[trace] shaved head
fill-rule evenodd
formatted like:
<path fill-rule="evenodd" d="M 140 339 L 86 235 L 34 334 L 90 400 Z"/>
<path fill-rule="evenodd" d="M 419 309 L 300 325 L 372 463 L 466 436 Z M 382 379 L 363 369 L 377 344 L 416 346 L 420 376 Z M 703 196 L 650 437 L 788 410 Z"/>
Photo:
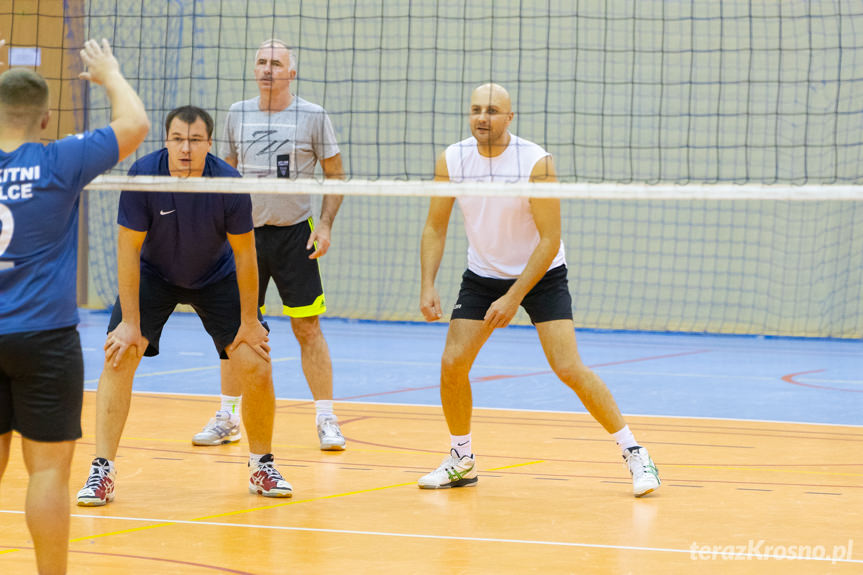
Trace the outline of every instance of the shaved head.
<path fill-rule="evenodd" d="M 477 103 L 481 105 L 484 103 L 488 105 L 494 103 L 502 113 L 511 113 L 511 99 L 507 90 L 499 84 L 491 83 L 486 83 L 475 88 L 471 96 L 471 104 Z"/>
<path fill-rule="evenodd" d="M 469 123 L 472 134 L 476 139 L 480 153 L 486 156 L 495 156 L 503 152 L 509 143 L 510 137 L 508 129 L 513 117 L 510 95 L 502 86 L 494 83 L 488 83 L 479 86 L 473 90 L 470 100 Z"/>

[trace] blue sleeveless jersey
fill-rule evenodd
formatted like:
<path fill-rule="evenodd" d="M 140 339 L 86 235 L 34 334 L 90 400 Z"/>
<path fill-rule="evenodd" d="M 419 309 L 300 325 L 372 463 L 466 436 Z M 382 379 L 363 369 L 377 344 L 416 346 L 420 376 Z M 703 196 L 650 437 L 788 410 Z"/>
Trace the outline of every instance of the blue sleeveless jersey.
<path fill-rule="evenodd" d="M 82 188 L 94 178 L 114 166 L 118 160 L 118 144 L 112 128 L 106 127 L 95 131 L 68 137 L 48 144 L 28 143 L 9 153 L 0 151 L 0 334 L 48 330 L 76 325 L 78 321 L 76 294 L 78 205 Z"/>
<path fill-rule="evenodd" d="M 128 229 L 147 232 L 141 253 L 141 269 L 156 275 L 169 283 L 183 288 L 200 289 L 225 278 L 235 271 L 233 253 L 226 234 L 240 235 L 253 230 L 251 198 L 248 194 L 141 192 L 124 191 L 120 198 L 118 224 Z M 167 149 L 163 148 L 139 159 L 130 169 L 129 175 L 170 175 Z M 219 158 L 208 153 L 203 173 L 203 177 L 240 177 L 239 172 Z"/>

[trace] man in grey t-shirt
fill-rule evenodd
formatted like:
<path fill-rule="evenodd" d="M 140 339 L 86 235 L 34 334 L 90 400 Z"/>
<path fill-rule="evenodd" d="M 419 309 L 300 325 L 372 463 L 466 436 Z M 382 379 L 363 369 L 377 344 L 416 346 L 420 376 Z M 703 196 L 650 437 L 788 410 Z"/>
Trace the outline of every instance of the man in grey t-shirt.
<path fill-rule="evenodd" d="M 322 450 L 344 450 L 345 441 L 333 411 L 332 366 L 327 343 L 321 330 L 318 316 L 327 309 L 317 259 L 329 250 L 331 226 L 342 201 L 342 195 L 324 195 L 319 221 L 313 222 L 310 197 L 306 195 L 282 194 L 253 194 L 253 215 L 259 275 L 259 305 L 263 306 L 270 277 L 274 280 L 282 300 L 284 313 L 291 317 L 292 328 L 301 349 L 302 368 L 315 401 L 317 430 Z M 289 88 L 296 75 L 295 59 L 288 46 L 280 40 L 270 39 L 260 45 L 256 54 L 254 72 L 259 91 L 258 97 L 233 104 L 228 113 L 219 154 L 246 177 L 277 178 L 312 177 L 318 161 L 326 178 L 343 178 L 342 161 L 330 119 L 322 107 L 293 95 Z M 217 445 L 239 440 L 239 414 L 240 388 L 224 364 L 222 374 L 222 405 L 216 415 L 192 440 L 195 445 Z"/>

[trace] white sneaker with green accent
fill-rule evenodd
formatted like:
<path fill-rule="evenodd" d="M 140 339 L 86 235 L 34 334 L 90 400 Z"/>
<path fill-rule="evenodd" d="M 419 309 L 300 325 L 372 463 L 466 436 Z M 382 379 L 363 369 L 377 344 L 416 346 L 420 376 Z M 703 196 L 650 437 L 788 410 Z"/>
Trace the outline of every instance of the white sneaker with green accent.
<path fill-rule="evenodd" d="M 202 446 L 210 446 L 226 444 L 236 442 L 242 438 L 238 421 L 232 421 L 230 414 L 226 411 L 219 411 L 209 421 L 202 431 L 194 435 L 192 441 L 193 445 Z"/>
<path fill-rule="evenodd" d="M 459 457 L 453 448 L 437 469 L 419 479 L 418 486 L 422 489 L 444 489 L 456 487 L 472 486 L 476 484 L 478 480 L 475 455 Z"/>
<path fill-rule="evenodd" d="M 639 446 L 625 450 L 623 457 L 632 476 L 633 486 L 633 493 L 636 497 L 640 497 L 649 493 L 659 488 L 661 482 L 658 475 L 658 471 L 646 448 Z"/>

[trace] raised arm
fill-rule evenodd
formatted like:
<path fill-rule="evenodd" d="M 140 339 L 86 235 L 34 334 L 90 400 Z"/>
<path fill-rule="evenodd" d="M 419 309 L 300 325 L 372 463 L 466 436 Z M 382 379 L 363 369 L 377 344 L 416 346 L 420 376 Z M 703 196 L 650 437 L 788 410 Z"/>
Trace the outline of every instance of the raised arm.
<path fill-rule="evenodd" d="M 455 198 L 451 197 L 433 197 L 430 201 L 428 216 L 422 233 L 421 246 L 421 295 L 420 308 L 426 321 L 434 321 L 440 319 L 443 315 L 438 292 L 435 287 L 435 281 L 444 252 L 448 225 Z M 435 181 L 450 181 L 446 162 L 445 151 L 438 156 L 435 167 Z"/>
<path fill-rule="evenodd" d="M 523 271 L 504 296 L 492 303 L 487 312 L 484 321 L 492 327 L 506 327 L 515 315 L 523 299 L 545 274 L 559 250 L 561 237 L 560 202 L 557 198 L 530 198 L 531 211 L 541 239 L 532 253 Z M 536 183 L 551 183 L 557 180 L 551 156 L 546 156 L 537 162 L 532 171 L 530 181 Z"/>
<path fill-rule="evenodd" d="M 103 38 L 101 45 L 92 39 L 86 42 L 81 52 L 81 57 L 88 70 L 78 75 L 83 79 L 102 85 L 105 89 L 112 108 L 112 119 L 110 123 L 118 142 L 119 161 L 125 159 L 142 143 L 149 130 L 149 123 L 144 105 L 135 91 L 122 75 L 117 61 L 107 40 Z"/>

